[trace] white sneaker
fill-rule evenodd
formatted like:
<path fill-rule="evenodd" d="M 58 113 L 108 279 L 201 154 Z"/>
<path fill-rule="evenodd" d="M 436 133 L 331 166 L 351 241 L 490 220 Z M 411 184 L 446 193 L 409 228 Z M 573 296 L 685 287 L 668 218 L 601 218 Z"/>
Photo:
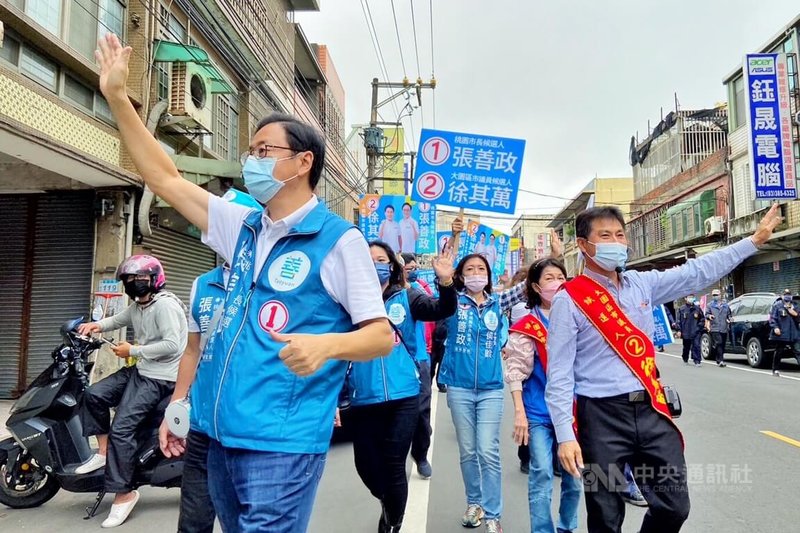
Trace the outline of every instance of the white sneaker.
<path fill-rule="evenodd" d="M 75 474 L 86 474 L 102 468 L 106 465 L 106 456 L 98 454 L 94 454 L 89 460 L 75 469 Z"/>
<path fill-rule="evenodd" d="M 127 502 L 120 504 L 113 504 L 110 511 L 109 515 L 106 520 L 102 521 L 101 528 L 110 528 L 119 526 L 125 521 L 138 501 L 140 496 L 137 490 L 133 490 L 134 498 Z"/>

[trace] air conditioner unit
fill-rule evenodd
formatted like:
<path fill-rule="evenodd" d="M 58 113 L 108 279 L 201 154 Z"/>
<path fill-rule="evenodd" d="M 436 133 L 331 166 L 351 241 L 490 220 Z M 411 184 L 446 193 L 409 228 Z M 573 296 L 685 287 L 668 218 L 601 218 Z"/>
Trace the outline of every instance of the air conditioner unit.
<path fill-rule="evenodd" d="M 724 218 L 721 216 L 714 216 L 716 217 L 711 217 L 705 220 L 704 224 L 705 232 L 706 236 L 710 236 L 722 233 L 724 230 Z"/>
<path fill-rule="evenodd" d="M 172 68 L 172 72 L 169 113 L 176 118 L 185 116 L 187 120 L 181 120 L 179 124 L 191 128 L 199 127 L 211 132 L 213 121 L 211 84 L 203 67 L 194 63 L 174 62 Z"/>

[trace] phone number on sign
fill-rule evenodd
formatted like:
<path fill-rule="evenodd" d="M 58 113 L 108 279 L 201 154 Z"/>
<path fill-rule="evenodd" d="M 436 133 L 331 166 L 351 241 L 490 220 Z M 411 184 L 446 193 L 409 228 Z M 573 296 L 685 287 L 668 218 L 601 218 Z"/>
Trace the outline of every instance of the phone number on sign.
<path fill-rule="evenodd" d="M 780 190 L 778 191 L 759 191 L 757 198 L 796 198 L 796 191 L 792 190 Z"/>

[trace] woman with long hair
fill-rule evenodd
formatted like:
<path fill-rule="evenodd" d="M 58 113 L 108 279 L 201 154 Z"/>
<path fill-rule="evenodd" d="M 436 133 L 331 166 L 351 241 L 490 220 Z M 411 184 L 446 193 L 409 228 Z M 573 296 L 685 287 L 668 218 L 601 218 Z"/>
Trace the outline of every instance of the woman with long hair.
<path fill-rule="evenodd" d="M 419 417 L 420 378 L 416 356 L 417 346 L 417 323 L 421 321 L 434 321 L 448 317 L 455 312 L 457 303 L 454 282 L 453 257 L 448 253 L 433 260 L 440 298 L 433 298 L 420 291 L 407 288 L 402 265 L 389 244 L 376 240 L 370 244 L 370 252 L 382 286 L 385 307 L 395 333 L 395 347 L 388 356 L 354 364 L 348 379 L 351 401 L 349 421 L 352 426 L 355 467 L 360 477 L 372 494 L 379 499 L 382 508 L 378 528 L 379 533 L 399 533 L 403 520 L 408 493 L 405 465 Z"/>

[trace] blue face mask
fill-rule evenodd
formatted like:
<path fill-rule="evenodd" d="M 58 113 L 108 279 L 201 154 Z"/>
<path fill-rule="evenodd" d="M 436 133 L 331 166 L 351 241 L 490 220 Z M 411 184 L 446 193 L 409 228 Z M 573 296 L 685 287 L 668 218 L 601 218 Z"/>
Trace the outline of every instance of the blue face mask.
<path fill-rule="evenodd" d="M 787 303 L 790 303 L 792 300 L 792 296 L 790 295 L 783 295 L 783 301 Z"/>
<path fill-rule="evenodd" d="M 413 270 L 407 273 L 407 281 L 410 283 L 416 282 L 418 278 L 418 274 L 417 270 Z"/>
<path fill-rule="evenodd" d="M 263 204 L 268 203 L 280 190 L 289 181 L 296 178 L 298 174 L 282 182 L 276 179 L 273 174 L 276 163 L 281 160 L 290 159 L 292 157 L 279 159 L 268 157 L 258 159 L 250 155 L 244 163 L 242 172 L 245 185 L 251 195 L 257 200 Z"/>
<path fill-rule="evenodd" d="M 591 258 L 598 266 L 607 271 L 613 271 L 619 268 L 624 268 L 628 258 L 627 245 L 619 243 L 593 243 L 596 249 L 596 254 Z"/>
<path fill-rule="evenodd" d="M 389 280 L 391 273 L 391 265 L 387 263 L 374 263 L 378 276 L 381 285 L 385 284 Z"/>

